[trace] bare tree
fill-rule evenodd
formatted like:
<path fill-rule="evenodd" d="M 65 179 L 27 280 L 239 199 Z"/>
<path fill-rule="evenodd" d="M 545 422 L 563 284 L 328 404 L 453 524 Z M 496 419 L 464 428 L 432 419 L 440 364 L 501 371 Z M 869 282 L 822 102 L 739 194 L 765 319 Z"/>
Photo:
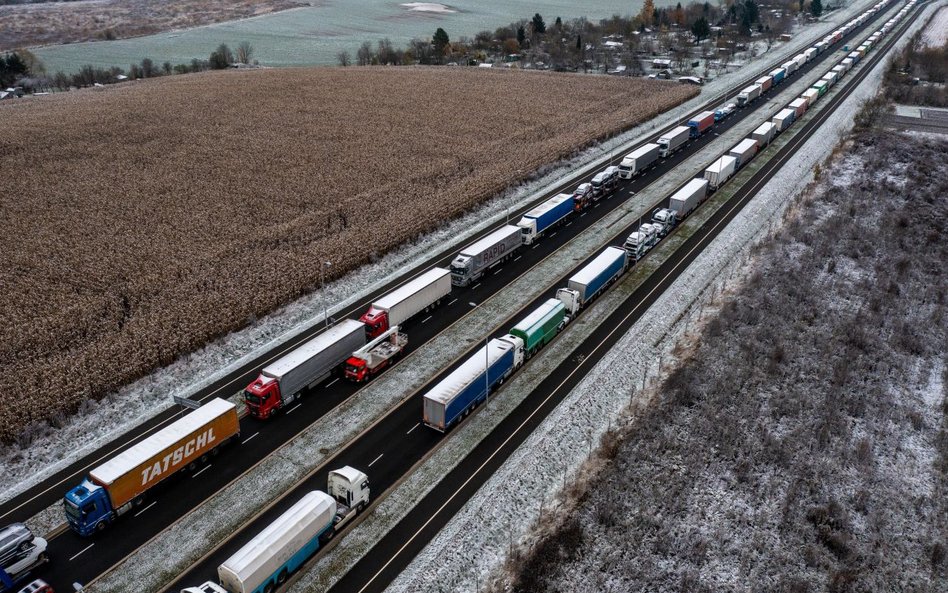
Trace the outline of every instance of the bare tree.
<path fill-rule="evenodd" d="M 356 55 L 357 63 L 360 66 L 371 65 L 373 56 L 372 47 L 370 41 L 364 41 L 358 50 Z"/>
<path fill-rule="evenodd" d="M 337 58 L 339 65 L 343 67 L 347 67 L 351 65 L 351 57 L 348 51 L 342 51 L 337 54 Z"/>
<path fill-rule="evenodd" d="M 253 46 L 247 41 L 243 41 L 237 46 L 236 53 L 236 61 L 245 64 L 250 64 L 254 51 Z"/>

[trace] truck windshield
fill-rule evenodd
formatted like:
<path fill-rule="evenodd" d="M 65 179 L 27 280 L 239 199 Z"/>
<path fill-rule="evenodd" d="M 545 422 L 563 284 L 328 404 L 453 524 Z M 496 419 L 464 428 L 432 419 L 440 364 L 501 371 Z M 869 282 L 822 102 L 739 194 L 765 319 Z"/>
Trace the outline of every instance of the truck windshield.
<path fill-rule="evenodd" d="M 78 507 L 74 504 L 68 501 L 64 501 L 64 508 L 67 515 L 71 518 L 78 520 L 80 519 L 80 512 Z"/>
<path fill-rule="evenodd" d="M 450 270 L 452 274 L 460 276 L 462 276 L 466 275 L 467 269 L 466 267 L 460 267 L 454 266 L 452 265 Z"/>
<path fill-rule="evenodd" d="M 245 391 L 244 394 L 245 401 L 250 404 L 257 405 L 261 405 L 262 401 L 260 397 L 249 392 L 250 391 Z"/>
<path fill-rule="evenodd" d="M 358 374 L 361 368 L 361 365 L 351 364 L 347 363 L 345 369 L 348 372 L 350 372 L 354 374 Z"/>

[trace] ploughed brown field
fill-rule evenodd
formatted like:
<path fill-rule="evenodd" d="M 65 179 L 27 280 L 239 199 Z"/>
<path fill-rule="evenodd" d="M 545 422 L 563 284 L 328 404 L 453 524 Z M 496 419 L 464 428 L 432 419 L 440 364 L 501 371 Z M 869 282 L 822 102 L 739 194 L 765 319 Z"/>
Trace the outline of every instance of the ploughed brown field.
<path fill-rule="evenodd" d="M 31 424 L 73 412 L 83 401 L 101 396 L 318 287 L 321 261 L 330 260 L 337 276 L 473 207 L 509 185 L 519 174 L 572 154 L 577 148 L 638 123 L 697 94 L 694 87 L 663 82 L 598 76 L 440 68 L 318 68 L 211 72 L 7 102 L 0 106 L 0 170 L 5 171 L 0 214 L 5 237 L 0 273 L 0 438 L 10 441 Z"/>

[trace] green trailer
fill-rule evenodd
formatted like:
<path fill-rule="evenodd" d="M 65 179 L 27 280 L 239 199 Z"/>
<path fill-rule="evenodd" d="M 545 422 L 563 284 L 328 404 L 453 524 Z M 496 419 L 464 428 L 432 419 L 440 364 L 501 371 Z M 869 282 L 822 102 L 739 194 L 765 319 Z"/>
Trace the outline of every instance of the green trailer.
<path fill-rule="evenodd" d="M 524 348 L 526 356 L 531 356 L 554 338 L 563 324 L 566 311 L 564 303 L 557 299 L 551 297 L 510 330 L 511 335 L 521 338 L 524 342 Z"/>
<path fill-rule="evenodd" d="M 821 97 L 825 95 L 828 89 L 828 85 L 825 82 L 821 81 L 815 84 L 810 88 L 812 88 L 818 91 L 818 96 Z"/>

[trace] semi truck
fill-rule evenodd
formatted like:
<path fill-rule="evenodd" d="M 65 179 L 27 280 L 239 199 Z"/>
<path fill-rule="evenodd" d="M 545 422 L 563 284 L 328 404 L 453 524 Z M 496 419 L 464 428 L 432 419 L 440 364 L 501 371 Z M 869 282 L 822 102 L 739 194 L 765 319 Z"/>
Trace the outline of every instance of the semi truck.
<path fill-rule="evenodd" d="M 367 338 L 375 338 L 396 325 L 402 325 L 417 314 L 435 308 L 445 296 L 450 295 L 452 287 L 451 271 L 436 267 L 424 273 L 372 303 L 368 310 L 359 319 L 364 324 Z"/>
<path fill-rule="evenodd" d="M 821 95 L 819 90 L 811 87 L 805 90 L 802 95 L 808 102 L 808 106 L 812 106 Z"/>
<path fill-rule="evenodd" d="M 65 494 L 63 502 L 66 519 L 73 530 L 85 537 L 102 530 L 130 510 L 142 504 L 148 491 L 176 473 L 186 468 L 193 470 L 203 463 L 223 445 L 239 437 L 239 423 L 236 405 L 224 399 L 215 398 L 156 433 L 91 470 L 84 480 Z"/>
<path fill-rule="evenodd" d="M 681 148 L 687 141 L 690 137 L 690 128 L 686 126 L 678 126 L 658 139 L 657 143 L 659 147 L 659 157 L 666 158 Z"/>
<path fill-rule="evenodd" d="M 513 255 L 522 245 L 520 228 L 513 225 L 506 225 L 463 249 L 453 260 L 450 267 L 452 284 L 456 286 L 466 286 L 479 279 L 484 273 Z"/>
<path fill-rule="evenodd" d="M 525 358 L 528 359 L 555 337 L 560 330 L 567 322 L 565 305 L 556 298 L 550 298 L 513 327 L 509 332 L 510 335 L 518 337 L 523 341 Z"/>
<path fill-rule="evenodd" d="M 660 148 L 658 144 L 652 143 L 648 143 L 625 156 L 619 166 L 619 176 L 625 179 L 629 179 L 639 174 L 652 164 L 658 159 Z"/>
<path fill-rule="evenodd" d="M 346 319 L 263 368 L 256 379 L 244 389 L 244 401 L 248 415 L 260 419 L 268 419 L 300 398 L 305 390 L 328 378 L 354 351 L 366 343 L 366 326 L 358 321 Z"/>
<path fill-rule="evenodd" d="M 658 227 L 649 223 L 645 223 L 640 225 L 638 229 L 629 235 L 623 245 L 624 248 L 630 260 L 637 262 L 655 245 L 659 242 Z"/>
<path fill-rule="evenodd" d="M 667 208 L 656 208 L 653 212 L 651 222 L 658 230 L 659 237 L 665 237 L 676 226 L 678 218 L 676 212 Z"/>
<path fill-rule="evenodd" d="M 795 60 L 791 60 L 781 65 L 781 66 L 786 72 L 786 76 L 790 75 L 798 69 L 798 65 Z"/>
<path fill-rule="evenodd" d="M 806 62 L 807 58 L 805 54 L 801 53 L 794 57 L 793 59 L 797 64 L 798 68 L 803 66 Z"/>
<path fill-rule="evenodd" d="M 0 530 L 0 592 L 11 592 L 15 590 L 17 585 L 27 580 L 35 569 L 48 562 L 47 541 L 43 538 L 35 536 L 27 525 L 20 523 L 13 523 Z"/>
<path fill-rule="evenodd" d="M 803 51 L 807 61 L 812 60 L 820 51 L 815 47 L 811 47 Z"/>
<path fill-rule="evenodd" d="M 776 132 L 776 126 L 771 122 L 764 122 L 752 132 L 751 137 L 757 141 L 761 149 L 769 145 Z"/>
<path fill-rule="evenodd" d="M 508 334 L 500 338 L 491 339 L 485 346 L 480 348 L 463 363 L 424 395 L 423 402 L 423 421 L 425 425 L 441 432 L 446 432 L 459 420 L 488 398 L 489 392 L 502 383 L 517 369 L 524 363 L 524 343 L 522 338 Z"/>
<path fill-rule="evenodd" d="M 574 317 L 623 273 L 627 266 L 628 257 L 625 249 L 617 247 L 608 247 L 567 281 L 567 287 L 558 289 L 555 297 L 563 302 L 569 315 Z"/>
<path fill-rule="evenodd" d="M 737 96 L 737 102 L 738 106 L 743 107 L 754 101 L 760 96 L 761 88 L 758 84 L 754 84 L 743 89 Z"/>
<path fill-rule="evenodd" d="M 715 119 L 715 115 L 713 111 L 705 111 L 700 113 L 694 118 L 688 121 L 687 125 L 690 129 L 690 138 L 698 138 L 713 126 Z"/>
<path fill-rule="evenodd" d="M 760 93 L 762 94 L 768 91 L 772 87 L 773 83 L 773 78 L 769 75 L 760 78 L 755 81 L 755 85 L 760 86 Z"/>
<path fill-rule="evenodd" d="M 358 383 L 368 381 L 387 367 L 402 354 L 408 342 L 406 334 L 399 332 L 399 326 L 394 326 L 352 354 L 346 361 L 344 367 L 344 375 L 348 380 Z"/>
<path fill-rule="evenodd" d="M 367 474 L 349 466 L 329 472 L 327 493 L 316 490 L 309 492 L 218 567 L 219 583 L 207 582 L 199 586 L 182 589 L 182 593 L 270 593 L 280 586 L 327 542 L 340 531 L 369 504 L 370 490 Z"/>
<path fill-rule="evenodd" d="M 692 179 L 688 183 L 669 198 L 669 209 L 675 212 L 679 221 L 688 216 L 705 198 L 707 194 L 708 181 L 703 178 L 699 179 Z"/>
<path fill-rule="evenodd" d="M 573 197 L 569 194 L 561 193 L 526 213 L 517 225 L 521 232 L 521 240 L 524 245 L 529 245 L 538 239 L 548 230 L 568 216 L 574 209 Z"/>
<path fill-rule="evenodd" d="M 758 150 L 758 146 L 757 141 L 751 138 L 748 138 L 743 140 L 728 152 L 728 155 L 735 157 L 737 160 L 736 166 L 738 169 L 750 161 L 756 154 Z"/>
<path fill-rule="evenodd" d="M 724 155 L 718 159 L 704 170 L 704 177 L 708 182 L 709 189 L 713 191 L 717 189 L 733 175 L 736 169 L 737 160 L 732 156 Z"/>

